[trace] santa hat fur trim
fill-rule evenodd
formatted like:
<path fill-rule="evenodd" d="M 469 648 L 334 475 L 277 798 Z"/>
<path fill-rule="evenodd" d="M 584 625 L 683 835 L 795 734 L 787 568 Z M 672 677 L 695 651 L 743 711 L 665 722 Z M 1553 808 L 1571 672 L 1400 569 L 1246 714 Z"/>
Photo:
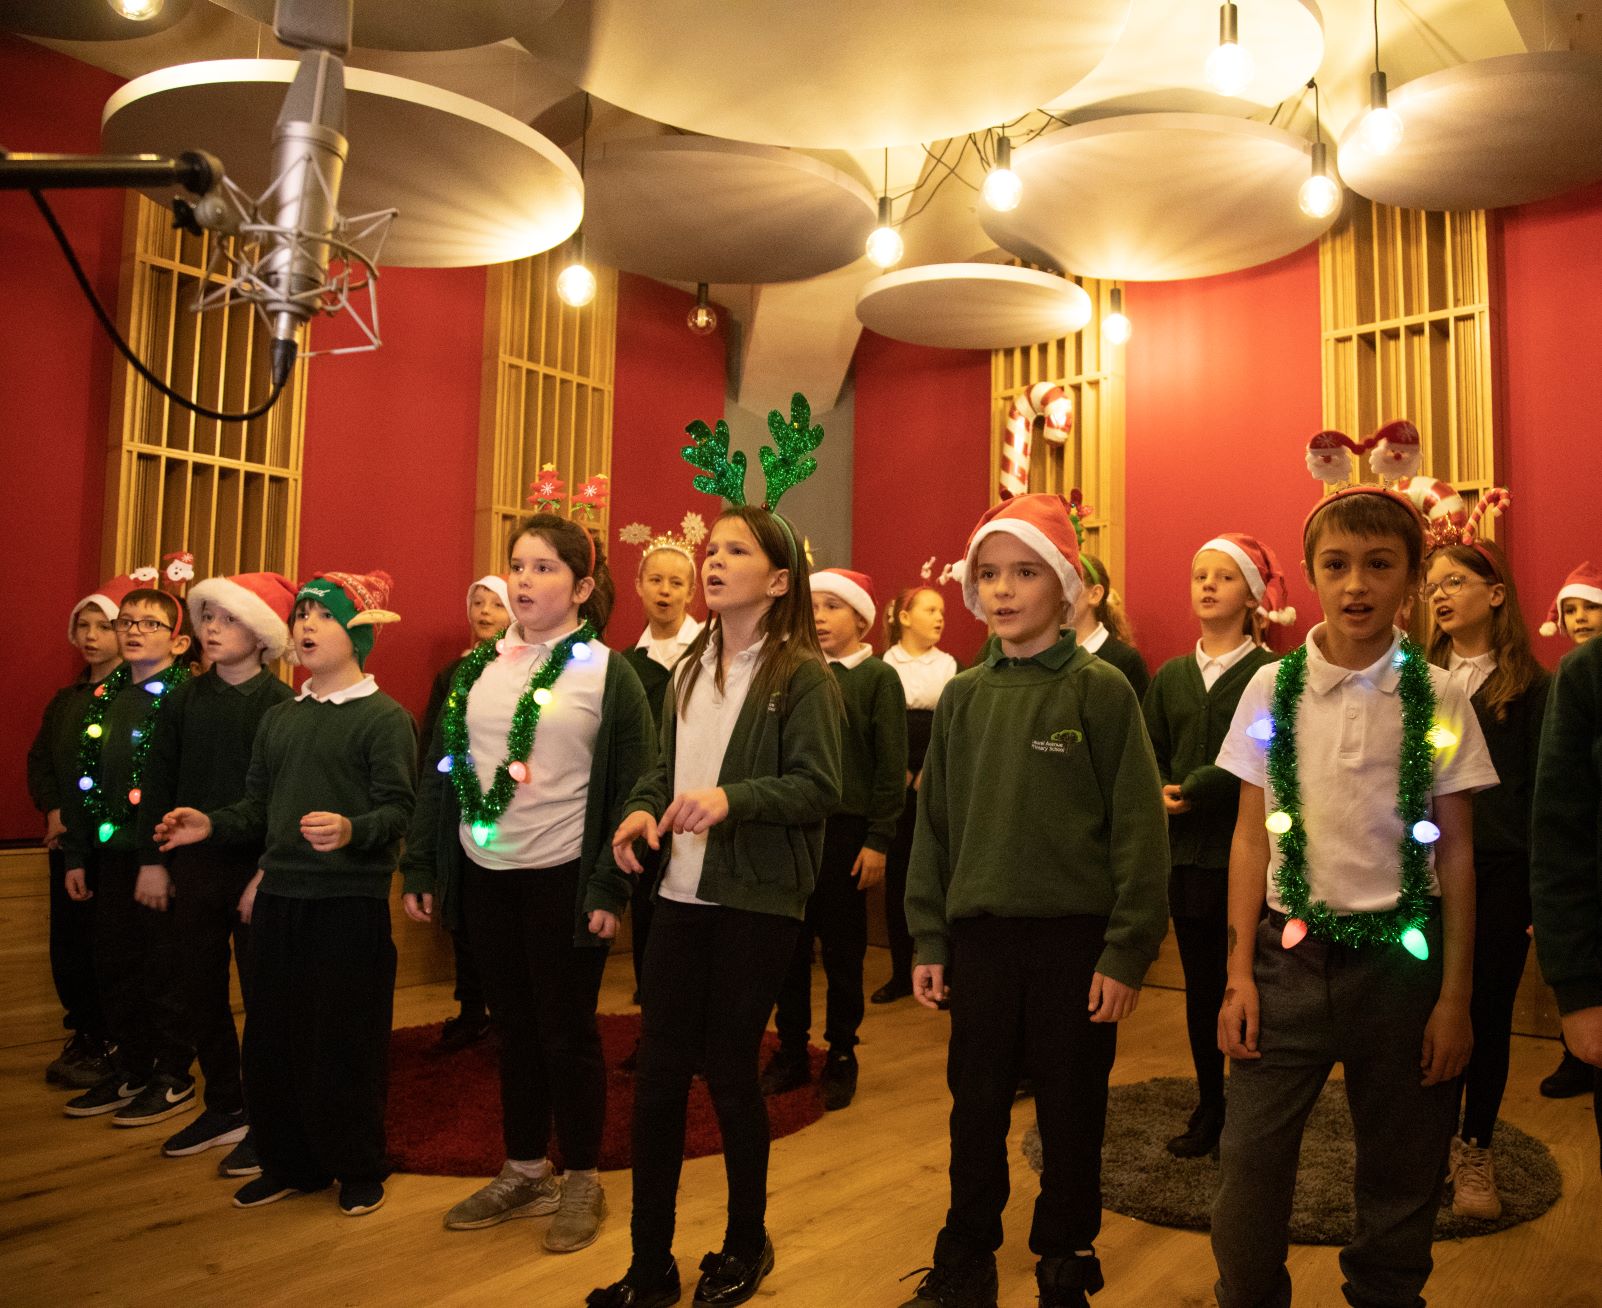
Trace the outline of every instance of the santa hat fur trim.
<path fill-rule="evenodd" d="M 1250 535 L 1239 533 L 1225 533 L 1206 542 L 1196 551 L 1196 555 L 1208 550 L 1220 551 L 1231 558 L 1241 570 L 1253 598 L 1259 601 L 1258 614 L 1267 621 L 1279 625 L 1288 625 L 1296 620 L 1296 611 L 1288 602 L 1288 591 L 1285 577 L 1271 548 Z"/>
<path fill-rule="evenodd" d="M 810 587 L 813 595 L 824 594 L 832 595 L 846 603 L 855 613 L 871 626 L 877 615 L 872 579 L 867 574 L 838 568 L 817 570 L 810 576 Z"/>
<path fill-rule="evenodd" d="M 273 661 L 283 656 L 289 640 L 288 622 L 296 596 L 296 589 L 288 579 L 277 573 L 259 572 L 209 578 L 191 586 L 187 598 L 192 624 L 198 634 L 203 609 L 207 601 L 225 610 L 244 624 L 261 643 L 267 661 Z"/>
<path fill-rule="evenodd" d="M 952 567 L 952 577 L 960 583 L 966 608 L 982 621 L 986 619 L 979 598 L 975 571 L 978 549 L 985 538 L 996 533 L 1010 534 L 1038 554 L 1057 576 L 1068 608 L 1075 606 L 1084 587 L 1077 533 L 1074 528 L 1072 505 L 1061 495 L 1033 493 L 1008 499 L 986 511 L 968 541 L 963 560 Z"/>
<path fill-rule="evenodd" d="M 1578 598 L 1602 605 L 1602 569 L 1588 561 L 1582 563 L 1571 572 L 1558 592 L 1544 622 L 1539 629 L 1541 635 L 1548 637 L 1557 635 L 1561 627 L 1561 613 L 1563 601 L 1569 598 Z"/>
<path fill-rule="evenodd" d="M 141 588 L 150 583 L 124 575 L 108 580 L 96 591 L 84 597 L 74 604 L 69 614 L 68 633 L 69 643 L 73 643 L 77 615 L 87 606 L 93 605 L 103 614 L 108 622 L 115 622 L 123 599 L 132 590 Z"/>
<path fill-rule="evenodd" d="M 471 621 L 472 615 L 473 592 L 480 587 L 490 590 L 499 600 L 510 615 L 510 602 L 507 581 L 503 576 L 491 574 L 476 579 L 468 588 L 466 594 L 467 612 Z"/>

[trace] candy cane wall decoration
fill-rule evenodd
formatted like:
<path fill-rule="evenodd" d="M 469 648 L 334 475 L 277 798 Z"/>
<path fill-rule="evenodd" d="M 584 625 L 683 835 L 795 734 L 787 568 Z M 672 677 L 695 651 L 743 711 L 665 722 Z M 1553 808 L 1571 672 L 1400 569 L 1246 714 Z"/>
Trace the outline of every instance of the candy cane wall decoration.
<path fill-rule="evenodd" d="M 1033 424 L 1036 417 L 1043 417 L 1043 435 L 1052 444 L 1063 444 L 1067 439 L 1073 427 L 1073 400 L 1071 394 L 1055 383 L 1045 382 L 1032 385 L 1012 401 L 1005 424 L 998 489 L 1003 499 L 1026 493 L 1028 489 Z"/>

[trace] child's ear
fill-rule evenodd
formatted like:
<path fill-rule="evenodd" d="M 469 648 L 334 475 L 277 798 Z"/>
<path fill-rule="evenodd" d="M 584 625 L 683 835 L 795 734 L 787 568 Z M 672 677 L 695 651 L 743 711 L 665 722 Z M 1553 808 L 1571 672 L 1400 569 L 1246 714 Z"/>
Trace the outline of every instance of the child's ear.
<path fill-rule="evenodd" d="M 770 585 L 771 592 L 775 597 L 787 594 L 791 588 L 791 576 L 789 568 L 781 568 L 774 571 Z"/>
<path fill-rule="evenodd" d="M 595 581 L 593 577 L 584 577 L 574 587 L 573 593 L 574 601 L 580 605 L 586 602 L 595 591 Z"/>
<path fill-rule="evenodd" d="M 1501 608 L 1506 601 L 1506 586 L 1502 583 L 1494 583 L 1489 589 L 1489 602 L 1492 608 Z"/>
<path fill-rule="evenodd" d="M 191 638 L 186 634 L 174 636 L 171 645 L 171 651 L 175 658 L 182 657 L 191 647 Z"/>

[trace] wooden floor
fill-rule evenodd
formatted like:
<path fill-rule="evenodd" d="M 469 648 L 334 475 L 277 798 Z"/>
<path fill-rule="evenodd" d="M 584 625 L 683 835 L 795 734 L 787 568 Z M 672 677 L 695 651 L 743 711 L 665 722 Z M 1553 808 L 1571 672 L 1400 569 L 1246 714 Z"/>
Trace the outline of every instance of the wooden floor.
<path fill-rule="evenodd" d="M 24 1305 L 465 1305 L 514 1303 L 542 1308 L 579 1308 L 588 1290 L 620 1275 L 628 1261 L 628 1178 L 615 1172 L 604 1176 L 612 1213 L 597 1244 L 573 1256 L 547 1256 L 537 1244 L 544 1222 L 523 1220 L 476 1233 L 446 1233 L 440 1215 L 474 1185 L 459 1178 L 395 1176 L 382 1211 L 356 1220 L 341 1217 L 329 1192 L 243 1213 L 227 1203 L 234 1184 L 214 1175 L 218 1153 L 166 1161 L 155 1152 L 165 1134 L 189 1118 L 143 1130 L 116 1130 L 104 1119 L 69 1121 L 40 1075 L 54 1048 L 38 1044 L 0 1049 L 0 1304 Z M 896 1278 L 926 1263 L 946 1202 L 945 1018 L 903 1003 L 870 1010 L 863 1033 L 861 1090 L 854 1105 L 774 1144 L 769 1225 L 777 1244 L 777 1268 L 754 1303 L 775 1308 L 894 1308 L 912 1292 Z M 1517 1036 L 1505 1116 L 1549 1143 L 1564 1173 L 1565 1197 L 1544 1218 L 1500 1235 L 1439 1246 L 1429 1300 L 1451 1308 L 1578 1308 L 1602 1305 L 1602 1185 L 1588 1100 L 1544 1101 L 1534 1087 L 1555 1062 L 1554 1042 Z M 1109 1213 L 1098 1246 L 1109 1283 L 1096 1308 L 1212 1305 L 1213 1267 L 1205 1235 L 1157 1228 Z M 1181 994 L 1149 988 L 1121 1035 L 1115 1082 L 1187 1072 Z M 721 1242 L 724 1189 L 719 1158 L 687 1163 L 679 1211 L 678 1259 L 689 1284 L 701 1254 Z M 1008 1241 L 999 1255 L 1002 1308 L 1036 1303 L 1026 1236 L 1035 1180 L 1017 1152 L 1017 1138 L 1034 1116 L 1026 1103 L 1014 1113 L 1014 1196 L 1006 1215 Z M 1298 1308 L 1340 1308 L 1335 1250 L 1293 1249 Z M 421 984 L 398 993 L 398 1025 L 441 1019 L 451 1008 L 447 987 Z M 626 958 L 613 959 L 601 998 L 604 1010 L 626 1009 L 632 983 Z M 885 965 L 877 949 L 868 973 L 875 982 Z"/>

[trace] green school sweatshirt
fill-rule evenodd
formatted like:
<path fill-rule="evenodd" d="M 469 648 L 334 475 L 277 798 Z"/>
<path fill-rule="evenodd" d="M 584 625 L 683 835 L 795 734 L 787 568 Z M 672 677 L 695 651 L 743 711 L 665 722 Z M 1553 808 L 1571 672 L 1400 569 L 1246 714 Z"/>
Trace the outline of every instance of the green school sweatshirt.
<path fill-rule="evenodd" d="M 866 817 L 870 822 L 863 846 L 879 852 L 888 852 L 906 802 L 907 734 L 905 694 L 899 675 L 878 657 L 870 655 L 853 668 L 838 662 L 830 662 L 845 704 L 846 722 L 842 737 L 842 794 L 836 813 Z"/>

